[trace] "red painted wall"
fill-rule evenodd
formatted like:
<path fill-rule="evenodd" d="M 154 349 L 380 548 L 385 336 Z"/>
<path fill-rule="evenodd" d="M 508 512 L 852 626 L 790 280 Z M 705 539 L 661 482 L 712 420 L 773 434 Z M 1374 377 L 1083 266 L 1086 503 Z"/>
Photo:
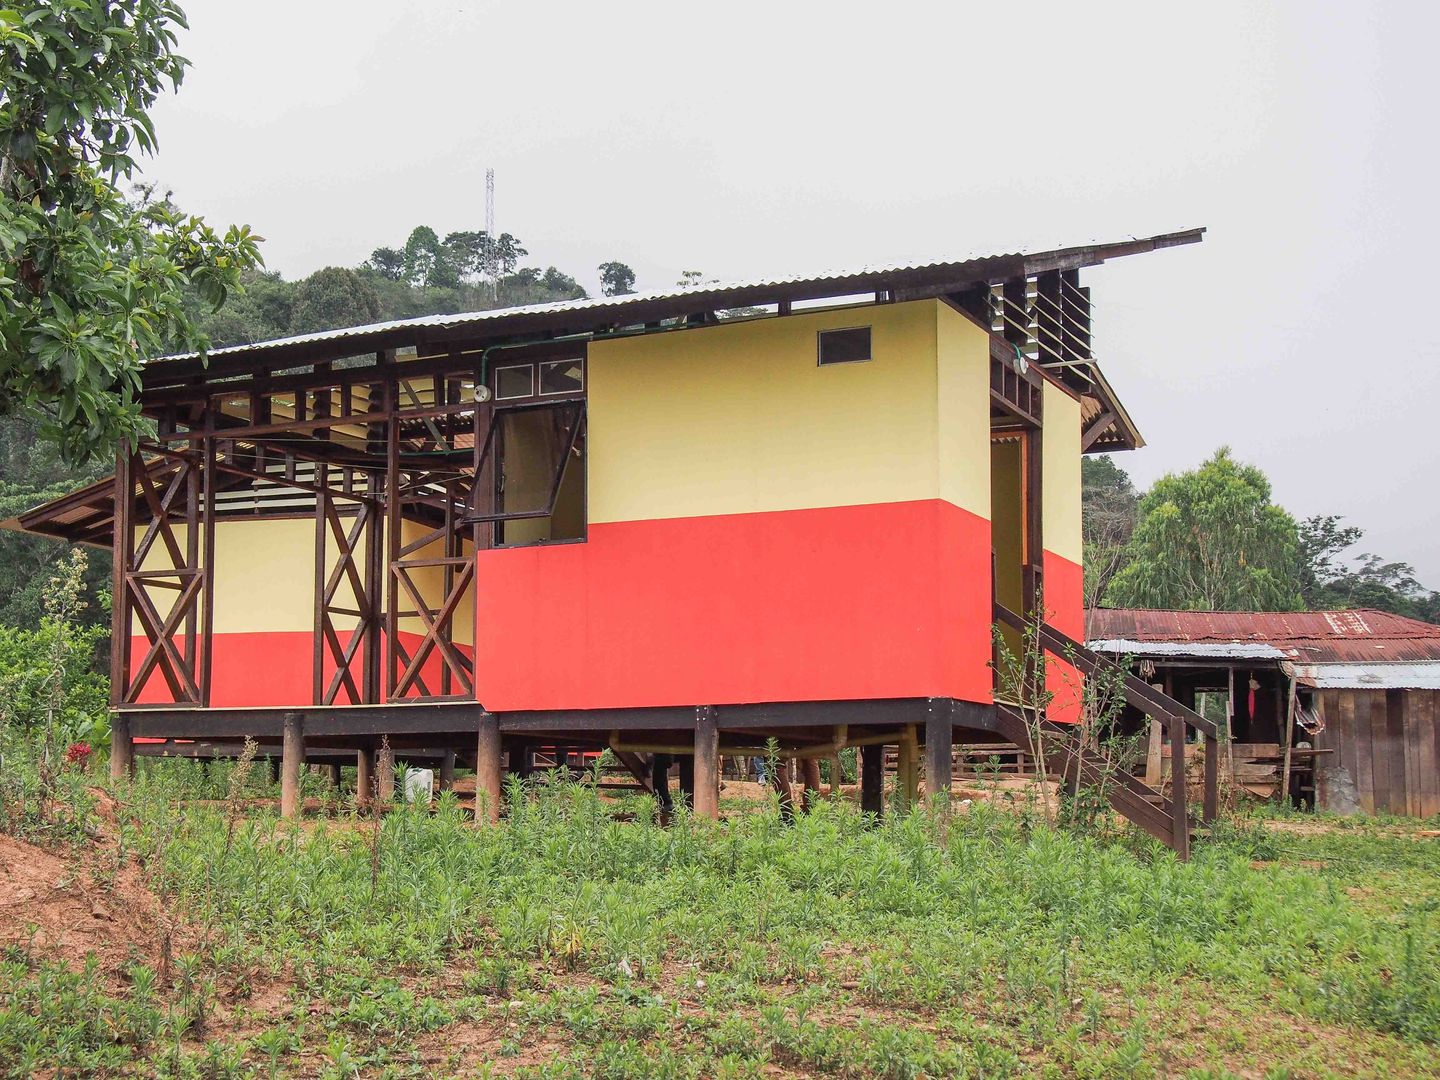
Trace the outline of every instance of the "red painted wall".
<path fill-rule="evenodd" d="M 586 544 L 480 551 L 478 558 L 477 617 L 478 697 L 496 711 L 928 696 L 990 701 L 989 523 L 940 499 L 899 503 L 751 514 L 592 524 Z"/>
<path fill-rule="evenodd" d="M 1048 622 L 1078 642 L 1084 642 L 1083 567 L 1048 550 L 1044 552 L 1044 598 Z M 1073 666 L 1049 656 L 1047 667 L 1047 688 L 1054 695 L 1049 710 L 1050 718 L 1062 722 L 1079 722 L 1084 683 L 1080 674 Z"/>
<path fill-rule="evenodd" d="M 260 707 L 301 705 L 314 703 L 312 676 L 312 633 L 303 631 L 289 632 L 218 633 L 213 636 L 215 655 L 212 670 L 211 707 Z M 174 701 L 166 681 L 157 669 L 148 676 L 139 698 L 142 703 L 154 704 Z M 440 659 L 433 651 L 423 666 L 424 678 L 433 695 L 440 693 Z M 149 647 L 147 638 L 141 635 L 131 638 L 132 672 L 137 669 Z M 401 636 L 412 656 L 422 639 L 419 634 L 405 633 Z M 361 686 L 361 657 L 357 654 L 350 666 L 357 687 Z M 327 684 L 336 669 L 327 649 L 325 671 Z M 470 646 L 457 645 L 461 652 L 470 654 Z M 342 689 L 340 701 L 347 700 Z M 419 694 L 413 689 L 407 697 Z"/>

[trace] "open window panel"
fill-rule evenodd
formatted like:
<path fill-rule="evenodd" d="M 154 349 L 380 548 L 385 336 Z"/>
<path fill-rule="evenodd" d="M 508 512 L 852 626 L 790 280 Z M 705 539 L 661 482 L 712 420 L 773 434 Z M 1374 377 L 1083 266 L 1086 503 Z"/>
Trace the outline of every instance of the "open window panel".
<path fill-rule="evenodd" d="M 542 400 L 494 409 L 476 468 L 475 502 L 466 520 L 491 525 L 493 547 L 507 547 L 582 541 L 586 538 L 586 411 L 584 399 L 550 402 Z"/>

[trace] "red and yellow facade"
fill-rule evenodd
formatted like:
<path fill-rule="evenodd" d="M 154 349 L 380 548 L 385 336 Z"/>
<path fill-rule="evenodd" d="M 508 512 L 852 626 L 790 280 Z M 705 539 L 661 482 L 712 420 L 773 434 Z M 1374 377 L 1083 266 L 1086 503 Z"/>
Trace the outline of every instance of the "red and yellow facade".
<path fill-rule="evenodd" d="M 590 342 L 587 349 L 586 534 L 583 542 L 483 549 L 476 553 L 476 585 L 454 626 L 458 646 L 474 657 L 477 701 L 493 712 L 929 697 L 991 701 L 993 511 L 989 333 L 947 304 L 929 299 L 750 320 Z M 221 519 L 216 525 L 211 706 L 298 706 L 314 701 L 315 522 L 306 518 Z M 1051 623 L 1081 637 L 1080 405 L 1067 390 L 1047 382 L 1041 455 L 1045 600 Z M 870 361 L 822 366 L 817 363 L 817 332 L 863 325 L 872 328 Z M 152 674 L 140 700 L 166 701 L 165 681 Z M 132 655 L 144 656 L 147 642 L 136 626 Z M 420 626 L 411 618 L 398 631 L 418 641 Z M 443 595 L 439 569 L 422 590 Z"/>

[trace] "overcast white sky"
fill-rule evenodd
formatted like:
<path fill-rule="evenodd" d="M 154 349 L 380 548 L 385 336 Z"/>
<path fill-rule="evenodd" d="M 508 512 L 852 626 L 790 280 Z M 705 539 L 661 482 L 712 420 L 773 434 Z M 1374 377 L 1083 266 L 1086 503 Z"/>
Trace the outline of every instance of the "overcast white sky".
<path fill-rule="evenodd" d="M 523 240 L 535 264 L 559 266 L 596 291 L 596 265 L 613 257 L 633 266 L 641 288 L 669 285 L 688 267 L 725 278 L 1106 240 L 1207 225 L 1205 244 L 1115 262 L 1088 274 L 1096 299 L 1096 353 L 1150 444 L 1119 459 L 1142 486 L 1227 444 L 1271 475 L 1278 499 L 1298 516 L 1337 512 L 1368 531 L 1363 548 L 1415 563 L 1427 585 L 1439 588 L 1440 322 L 1436 317 L 1435 119 L 1440 6 L 1423 3 L 999 4 L 522 4 L 185 0 L 192 27 L 181 45 L 195 64 L 180 92 L 156 109 L 162 152 L 145 170 L 212 223 L 246 222 L 265 235 L 267 264 L 289 277 L 363 261 L 377 245 L 399 246 L 417 223 L 446 230 L 482 227 L 485 167 L 497 169 L 497 225 Z"/>

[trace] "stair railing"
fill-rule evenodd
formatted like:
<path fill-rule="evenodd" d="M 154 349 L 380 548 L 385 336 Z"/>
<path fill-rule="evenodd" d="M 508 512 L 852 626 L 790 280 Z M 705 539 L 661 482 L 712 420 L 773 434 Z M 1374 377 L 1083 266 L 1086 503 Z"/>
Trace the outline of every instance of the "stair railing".
<path fill-rule="evenodd" d="M 1102 672 L 1119 675 L 1126 702 L 1146 715 L 1165 724 L 1170 735 L 1172 787 L 1170 801 L 1174 849 L 1184 857 L 1188 856 L 1189 843 L 1185 749 L 1189 729 L 1193 728 L 1203 736 L 1205 747 L 1202 820 L 1208 824 L 1218 816 L 1219 728 L 1215 723 L 1146 683 L 1120 664 L 1091 650 L 1048 623 L 1039 620 L 1035 628 L 1038 645 L 1056 658 L 1072 665 L 1087 676 Z M 997 601 L 993 606 L 996 619 L 1022 632 L 1029 628 L 1026 620 Z"/>

